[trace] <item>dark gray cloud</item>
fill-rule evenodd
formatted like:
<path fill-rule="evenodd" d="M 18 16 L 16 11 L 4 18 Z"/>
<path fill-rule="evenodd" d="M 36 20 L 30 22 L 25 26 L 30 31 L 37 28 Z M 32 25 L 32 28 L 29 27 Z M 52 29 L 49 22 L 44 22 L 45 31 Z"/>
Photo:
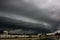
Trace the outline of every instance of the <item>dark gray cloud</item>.
<path fill-rule="evenodd" d="M 1 22 L 0 26 L 4 28 L 11 28 L 19 30 L 17 29 L 22 29 L 27 31 L 23 31 L 22 33 L 25 32 L 29 32 L 31 30 L 31 32 L 34 31 L 34 33 L 37 32 L 52 32 L 60 29 L 57 28 L 59 28 L 60 20 L 60 3 L 59 5 L 60 1 L 58 0 L 1 0 L 0 9 L 0 24 Z M 30 30 L 28 31 L 26 30 Z M 16 30 L 15 30 L 15 31 L 16 31 Z"/>

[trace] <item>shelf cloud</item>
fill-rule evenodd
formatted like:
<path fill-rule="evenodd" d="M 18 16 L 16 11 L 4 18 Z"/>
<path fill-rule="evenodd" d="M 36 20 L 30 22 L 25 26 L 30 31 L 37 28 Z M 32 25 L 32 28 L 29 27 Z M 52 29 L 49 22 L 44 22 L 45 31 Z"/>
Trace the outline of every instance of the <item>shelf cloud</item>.
<path fill-rule="evenodd" d="M 22 30 L 27 30 L 22 32 L 22 33 L 24 32 L 29 32 L 29 31 L 33 33 L 33 32 L 36 32 L 39 33 L 39 32 L 53 32 L 58 30 L 60 30 L 59 28 L 60 28 L 59 25 L 60 25 L 60 1 L 59 0 L 1 0 L 1 4 L 0 4 L 0 23 L 3 25 L 0 25 L 3 30 L 3 28 L 13 28 L 13 26 L 16 26 L 14 28 L 19 28 L 19 31 L 21 28 Z M 15 30 L 15 33 L 16 33 L 16 30 L 18 30 L 18 29 Z M 10 27 L 11 26 L 11 27 Z M 3 27 L 3 28 L 2 27 Z M 28 29 L 29 29 L 29 30 Z M 13 30 L 12 30 L 13 31 Z M 28 31 L 27 31 L 28 30 Z M 31 30 L 31 31 L 30 30 Z"/>

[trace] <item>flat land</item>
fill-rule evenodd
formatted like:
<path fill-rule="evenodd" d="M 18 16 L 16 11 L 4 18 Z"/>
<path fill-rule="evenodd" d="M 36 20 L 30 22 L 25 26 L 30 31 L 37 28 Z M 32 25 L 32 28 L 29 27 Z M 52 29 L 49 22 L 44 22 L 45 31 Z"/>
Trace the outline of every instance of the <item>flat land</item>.
<path fill-rule="evenodd" d="M 39 40 L 41 38 L 1 38 L 0 40 Z"/>

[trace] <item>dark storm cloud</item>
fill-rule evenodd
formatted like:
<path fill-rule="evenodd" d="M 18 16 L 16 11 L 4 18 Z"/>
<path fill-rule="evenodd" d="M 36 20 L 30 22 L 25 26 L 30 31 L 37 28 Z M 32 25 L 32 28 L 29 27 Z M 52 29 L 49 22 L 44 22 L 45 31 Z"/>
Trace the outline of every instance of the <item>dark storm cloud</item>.
<path fill-rule="evenodd" d="M 28 30 L 33 30 L 39 32 L 44 32 L 44 31 L 48 32 L 51 31 L 51 30 L 48 29 L 52 29 L 51 28 L 50 25 L 46 23 L 41 21 L 33 20 L 33 19 L 22 16 L 18 16 L 14 14 L 13 16 L 13 14 L 11 15 L 12 14 L 7 14 L 4 12 L 6 14 L 2 15 L 3 13 L 0 15 L 1 17 L 0 18 L 1 24 L 3 27 L 3 29 L 5 25 L 6 28 L 17 29 L 20 29 L 18 28 Z M 43 26 L 43 27 L 42 28 L 42 26 Z M 11 28 L 11 27 L 12 27 L 13 28 Z M 39 30 L 40 30 L 41 31 L 39 31 Z M 49 31 L 47 31 L 48 30 L 49 30 Z"/>
<path fill-rule="evenodd" d="M 60 2 L 59 0 L 3 0 L 0 5 L 1 5 L 0 10 L 0 18 L 1 22 L 0 20 L 1 25 L 0 26 L 3 27 L 1 26 L 5 27 L 3 26 L 10 28 L 12 27 L 13 28 L 18 28 L 26 30 L 27 29 L 31 30 L 35 32 L 35 31 L 38 32 L 48 32 L 49 31 L 50 32 L 51 31 L 52 32 L 56 30 L 58 30 L 60 22 L 60 13 L 59 9 L 60 11 L 60 6 L 59 2 Z M 14 27 L 12 26 L 16 26 Z M 15 31 L 16 31 L 16 30 L 15 29 Z M 46 31 L 46 30 L 47 30 L 48 31 Z"/>

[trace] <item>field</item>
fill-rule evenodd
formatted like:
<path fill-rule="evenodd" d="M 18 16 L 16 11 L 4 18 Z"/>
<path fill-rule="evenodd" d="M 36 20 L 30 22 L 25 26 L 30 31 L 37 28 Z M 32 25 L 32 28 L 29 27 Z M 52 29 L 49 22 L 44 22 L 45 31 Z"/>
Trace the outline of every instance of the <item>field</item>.
<path fill-rule="evenodd" d="M 39 40 L 41 38 L 2 38 L 4 39 L 0 39 L 1 40 Z"/>
<path fill-rule="evenodd" d="M 60 39 L 60 35 L 0 35 L 0 40 L 59 40 Z"/>
<path fill-rule="evenodd" d="M 23 37 L 25 38 L 21 37 L 19 38 L 0 38 L 0 40 L 60 40 L 56 38 L 27 38 Z"/>

